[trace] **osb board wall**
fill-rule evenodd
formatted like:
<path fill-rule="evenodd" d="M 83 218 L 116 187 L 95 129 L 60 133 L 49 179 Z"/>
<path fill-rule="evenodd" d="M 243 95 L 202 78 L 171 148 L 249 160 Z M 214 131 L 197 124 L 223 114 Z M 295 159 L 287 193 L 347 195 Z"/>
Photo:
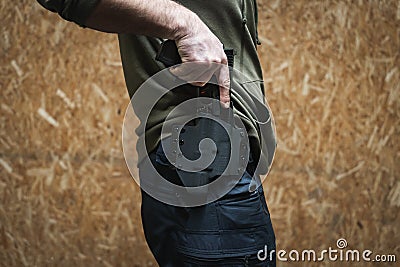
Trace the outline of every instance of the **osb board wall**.
<path fill-rule="evenodd" d="M 264 186 L 276 233 L 278 249 L 311 249 L 320 250 L 335 247 L 337 238 L 346 238 L 350 248 L 371 250 L 377 253 L 400 254 L 399 212 L 400 202 L 399 125 L 400 59 L 400 1 L 259 1 L 259 34 L 263 44 L 259 49 L 264 71 L 267 97 L 275 116 L 279 141 L 278 150 L 273 169 Z M 116 36 L 79 28 L 42 9 L 35 1 L 22 0 L 17 2 L 0 1 L 0 13 L 2 18 L 0 82 L 1 88 L 0 175 L 0 266 L 151 266 L 155 264 L 144 241 L 140 220 L 140 195 L 125 166 L 121 149 L 121 123 L 128 100 L 122 73 Z M 313 266 L 309 263 L 279 263 L 278 266 Z M 315 266 L 345 266 L 350 264 L 325 262 Z M 360 262 L 353 266 L 366 266 Z"/>
<path fill-rule="evenodd" d="M 263 25 L 260 29 L 264 44 L 261 49 L 267 91 L 276 119 L 279 141 L 279 148 L 273 171 L 267 185 L 267 195 L 277 233 L 278 246 L 286 248 L 317 248 L 321 250 L 330 246 L 336 248 L 336 239 L 345 238 L 352 249 L 370 249 L 377 253 L 393 252 L 399 254 L 400 235 L 397 228 L 400 224 L 399 207 L 400 174 L 399 125 L 400 107 L 400 1 L 264 1 L 261 5 L 261 18 Z"/>

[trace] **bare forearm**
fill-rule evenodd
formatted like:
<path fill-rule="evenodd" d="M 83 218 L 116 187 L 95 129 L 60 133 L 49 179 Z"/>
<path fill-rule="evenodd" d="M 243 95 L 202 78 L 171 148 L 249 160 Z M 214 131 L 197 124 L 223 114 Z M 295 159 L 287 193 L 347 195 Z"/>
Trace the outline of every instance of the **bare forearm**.
<path fill-rule="evenodd" d="M 85 24 L 87 27 L 106 32 L 139 34 L 176 40 L 182 37 L 191 29 L 198 26 L 197 24 L 202 23 L 198 17 L 191 11 L 173 1 L 167 0 L 101 0 L 95 9 L 88 18 Z"/>
<path fill-rule="evenodd" d="M 50 10 L 59 14 L 66 20 L 73 21 L 83 26 L 105 32 L 120 33 L 124 33 L 157 37 L 175 40 L 180 55 L 183 63 L 188 62 L 198 62 L 215 63 L 227 66 L 227 59 L 220 41 L 203 22 L 196 14 L 184 7 L 170 0 L 37 0 L 41 5 Z M 229 73 L 226 71 L 217 71 L 212 68 L 205 70 L 206 74 L 197 71 L 196 75 L 201 75 L 203 79 L 190 78 L 186 81 L 194 81 L 193 84 L 202 86 L 210 79 L 213 74 L 217 74 L 221 84 L 226 84 L 229 79 Z M 220 87 L 220 97 L 221 101 L 224 105 L 229 104 L 229 91 L 226 85 Z M 184 66 L 175 70 L 175 74 L 179 77 L 183 75 L 182 73 L 188 73 Z"/>
<path fill-rule="evenodd" d="M 182 6 L 170 0 L 101 0 L 86 22 L 86 26 L 101 31 L 121 33 L 139 34 L 170 39 L 175 40 L 183 62 L 197 62 L 195 61 L 214 63 L 227 64 L 227 60 L 223 50 L 223 46 L 218 39 L 200 19 L 196 14 Z M 206 78 L 193 84 L 201 86 L 205 84 L 211 77 L 215 73 L 217 73 L 219 81 L 223 84 L 229 83 L 229 72 L 226 70 L 216 71 L 210 68 L 201 73 L 207 72 Z M 220 99 L 225 107 L 229 107 L 229 86 L 220 86 Z M 184 67 L 176 69 L 173 74 L 184 79 L 181 74 L 189 71 Z M 199 81 L 196 76 L 186 79 L 187 81 Z"/>

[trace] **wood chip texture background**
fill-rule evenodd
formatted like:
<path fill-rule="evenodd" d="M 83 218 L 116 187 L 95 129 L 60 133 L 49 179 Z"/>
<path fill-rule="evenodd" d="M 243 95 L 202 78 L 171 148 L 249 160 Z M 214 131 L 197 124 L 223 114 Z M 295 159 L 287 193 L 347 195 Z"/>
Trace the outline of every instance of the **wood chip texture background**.
<path fill-rule="evenodd" d="M 351 249 L 369 249 L 375 253 L 400 255 L 400 1 L 288 0 L 259 0 L 259 33 L 262 44 L 258 49 L 264 71 L 266 93 L 276 121 L 278 141 L 278 149 L 272 171 L 264 184 L 265 192 L 275 230 L 278 249 L 313 249 L 317 251 L 336 246 L 336 239 L 345 238 Z M 125 109 L 129 101 L 124 81 L 116 36 L 78 27 L 41 8 L 34 0 L 2 1 L 0 5 L 1 23 L 0 34 L 0 266 L 157 266 L 144 240 L 140 217 L 140 191 L 130 176 L 123 157 L 121 143 L 121 126 Z M 367 266 L 362 262 L 350 263 L 325 261 L 316 263 L 302 262 L 278 262 L 278 266 Z M 368 266 L 396 266 L 369 262 Z"/>

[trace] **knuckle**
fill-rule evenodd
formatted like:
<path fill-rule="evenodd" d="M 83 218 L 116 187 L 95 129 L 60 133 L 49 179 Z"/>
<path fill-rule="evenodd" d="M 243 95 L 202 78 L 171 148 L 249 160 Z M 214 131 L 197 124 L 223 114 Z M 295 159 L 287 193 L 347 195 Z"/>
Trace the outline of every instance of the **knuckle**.
<path fill-rule="evenodd" d="M 207 83 L 204 82 L 195 82 L 191 83 L 192 85 L 202 87 Z"/>
<path fill-rule="evenodd" d="M 189 61 L 193 62 L 197 62 L 202 61 L 202 58 L 200 56 L 196 55 L 192 55 L 189 60 Z"/>
<path fill-rule="evenodd" d="M 228 62 L 228 60 L 224 52 L 223 55 L 221 58 L 221 63 L 225 63 L 224 64 Z"/>

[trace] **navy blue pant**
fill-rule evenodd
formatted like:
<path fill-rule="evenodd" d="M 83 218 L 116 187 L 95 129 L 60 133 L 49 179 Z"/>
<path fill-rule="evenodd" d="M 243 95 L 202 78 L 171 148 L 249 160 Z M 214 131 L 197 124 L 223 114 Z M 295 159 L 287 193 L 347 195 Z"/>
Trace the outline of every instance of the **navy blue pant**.
<path fill-rule="evenodd" d="M 267 246 L 269 252 L 275 249 L 275 238 L 267 206 L 261 185 L 256 191 L 249 192 L 249 184 L 251 180 L 250 174 L 246 171 L 236 186 L 222 198 L 206 205 L 191 208 L 171 206 L 155 199 L 142 190 L 142 198 L 141 215 L 146 240 L 156 260 L 161 267 L 178 266 L 228 266 L 232 267 L 239 266 L 275 266 L 275 254 L 262 261 L 257 258 L 258 251 L 263 250 Z M 150 158 L 159 173 L 165 178 L 175 183 L 180 183 L 177 173 L 167 161 L 160 145 L 155 153 L 150 154 Z M 152 178 L 146 176 L 147 172 L 144 167 L 139 167 L 139 173 L 141 181 Z"/>

